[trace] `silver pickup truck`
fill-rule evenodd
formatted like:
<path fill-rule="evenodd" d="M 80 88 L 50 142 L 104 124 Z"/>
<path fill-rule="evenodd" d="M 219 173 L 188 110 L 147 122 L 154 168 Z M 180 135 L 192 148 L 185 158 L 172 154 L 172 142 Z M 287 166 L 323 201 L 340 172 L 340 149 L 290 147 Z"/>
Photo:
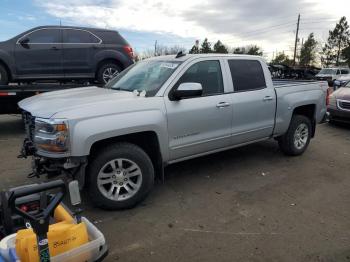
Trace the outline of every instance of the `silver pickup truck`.
<path fill-rule="evenodd" d="M 82 188 L 87 187 L 92 199 L 97 206 L 109 209 L 116 209 L 132 207 L 145 198 L 150 191 L 157 177 L 162 178 L 164 166 L 177 162 L 212 153 L 272 138 L 277 140 L 282 152 L 288 155 L 299 155 L 304 152 L 315 133 L 316 124 L 322 120 L 326 112 L 326 82 L 287 82 L 273 83 L 267 66 L 261 57 L 238 55 L 187 55 L 179 54 L 175 56 L 163 56 L 145 60 L 129 67 L 108 83 L 104 88 L 90 87 L 44 93 L 21 101 L 19 105 L 23 112 L 27 132 L 22 151 L 23 156 L 33 155 L 33 175 L 47 174 L 52 175 L 64 173 L 78 179 Z"/>

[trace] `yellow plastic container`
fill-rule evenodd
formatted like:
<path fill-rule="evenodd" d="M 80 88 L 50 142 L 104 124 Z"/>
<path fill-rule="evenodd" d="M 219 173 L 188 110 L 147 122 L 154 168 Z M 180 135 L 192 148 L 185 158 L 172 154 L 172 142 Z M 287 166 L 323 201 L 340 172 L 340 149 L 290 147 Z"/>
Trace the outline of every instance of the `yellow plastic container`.
<path fill-rule="evenodd" d="M 50 255 L 52 257 L 62 253 L 78 247 L 88 242 L 88 234 L 86 226 L 84 222 L 77 224 L 74 223 L 74 220 L 66 210 L 62 206 L 58 206 L 55 211 L 55 217 L 56 221 L 62 221 L 55 224 L 49 226 L 48 238 Z M 37 239 L 32 229 L 26 229 L 17 231 L 16 242 L 16 252 L 21 261 L 22 262 L 33 262 L 39 260 L 37 246 Z"/>

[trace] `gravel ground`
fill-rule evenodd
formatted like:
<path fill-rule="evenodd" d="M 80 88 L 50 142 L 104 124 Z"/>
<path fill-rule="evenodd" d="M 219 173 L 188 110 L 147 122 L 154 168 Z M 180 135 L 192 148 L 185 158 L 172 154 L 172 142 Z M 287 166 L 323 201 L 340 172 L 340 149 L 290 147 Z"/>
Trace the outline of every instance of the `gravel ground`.
<path fill-rule="evenodd" d="M 291 261 L 350 261 L 350 141 L 350 126 L 318 125 L 317 133 L 305 154 L 299 157 L 287 157 L 282 155 L 274 141 L 268 141 L 188 161 L 171 166 L 166 169 L 166 182 L 155 186 L 154 190 L 146 200 L 134 209 L 118 212 L 105 211 L 94 208 L 85 196 L 85 215 L 98 226 L 105 235 L 109 246 L 109 255 L 107 261 Z M 1 188 L 36 182 L 35 178 L 30 180 L 25 177 L 30 171 L 30 160 L 16 159 L 23 137 L 20 116 L 0 116 L 0 160 Z"/>

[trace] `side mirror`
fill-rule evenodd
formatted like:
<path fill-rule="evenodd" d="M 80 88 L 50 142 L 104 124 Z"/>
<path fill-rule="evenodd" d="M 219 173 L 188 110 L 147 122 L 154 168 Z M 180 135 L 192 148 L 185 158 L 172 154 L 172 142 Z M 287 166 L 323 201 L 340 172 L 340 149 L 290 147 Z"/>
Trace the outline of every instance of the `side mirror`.
<path fill-rule="evenodd" d="M 181 83 L 177 89 L 173 91 L 172 96 L 173 100 L 180 100 L 185 98 L 196 97 L 201 96 L 203 91 L 202 86 L 200 83 L 190 82 L 186 83 Z"/>
<path fill-rule="evenodd" d="M 25 37 L 21 39 L 20 38 L 19 43 L 22 45 L 27 45 L 29 42 L 29 38 Z"/>
<path fill-rule="evenodd" d="M 77 180 L 74 180 L 70 182 L 68 186 L 69 187 L 69 191 L 71 203 L 74 206 L 81 204 L 81 199 L 80 195 L 79 184 Z"/>

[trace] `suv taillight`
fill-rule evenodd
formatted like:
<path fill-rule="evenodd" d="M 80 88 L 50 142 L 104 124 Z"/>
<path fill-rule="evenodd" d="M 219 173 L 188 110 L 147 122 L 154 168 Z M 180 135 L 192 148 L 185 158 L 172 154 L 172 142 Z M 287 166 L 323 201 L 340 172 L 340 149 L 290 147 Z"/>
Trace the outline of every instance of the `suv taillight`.
<path fill-rule="evenodd" d="M 129 57 L 133 59 L 134 57 L 134 55 L 132 47 L 128 45 L 127 45 L 123 47 L 124 51 L 129 55 Z"/>

